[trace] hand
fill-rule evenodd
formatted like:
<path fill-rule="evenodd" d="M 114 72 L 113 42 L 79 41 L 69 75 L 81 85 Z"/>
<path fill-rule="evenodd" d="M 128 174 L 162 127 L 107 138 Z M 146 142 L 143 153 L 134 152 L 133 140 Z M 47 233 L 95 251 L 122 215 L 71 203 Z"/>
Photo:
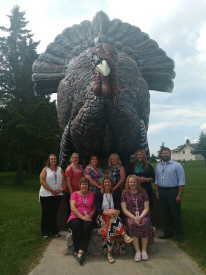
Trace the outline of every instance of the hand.
<path fill-rule="evenodd" d="M 156 197 L 159 201 L 159 193 L 160 192 L 156 191 Z"/>
<path fill-rule="evenodd" d="M 141 218 L 139 217 L 134 217 L 134 222 L 139 225 L 141 222 Z"/>
<path fill-rule="evenodd" d="M 107 215 L 112 218 L 116 218 L 118 216 L 117 213 L 118 211 L 114 209 L 107 211 Z"/>
<path fill-rule="evenodd" d="M 89 215 L 87 215 L 83 217 L 83 220 L 88 221 L 92 221 L 91 216 Z"/>
<path fill-rule="evenodd" d="M 176 199 L 176 203 L 180 203 L 182 201 L 182 197 L 178 195 L 177 195 Z"/>
<path fill-rule="evenodd" d="M 141 182 L 146 182 L 147 180 L 147 178 L 143 177 L 139 178 L 141 179 Z"/>
<path fill-rule="evenodd" d="M 59 191 L 60 190 L 52 190 L 51 192 L 54 196 L 58 195 Z"/>
<path fill-rule="evenodd" d="M 58 193 L 58 195 L 61 191 L 62 193 L 62 189 L 59 189 L 55 191 L 59 192 Z"/>

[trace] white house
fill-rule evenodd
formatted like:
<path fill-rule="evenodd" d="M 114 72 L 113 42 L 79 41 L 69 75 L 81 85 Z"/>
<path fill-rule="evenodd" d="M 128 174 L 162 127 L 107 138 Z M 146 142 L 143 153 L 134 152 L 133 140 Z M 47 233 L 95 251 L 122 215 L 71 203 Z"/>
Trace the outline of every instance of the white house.
<path fill-rule="evenodd" d="M 186 160 L 184 161 L 193 160 L 204 160 L 204 157 L 202 155 L 198 154 L 193 155 L 191 154 L 191 150 L 194 150 L 197 145 L 198 144 L 194 144 L 188 143 L 190 144 L 186 144 L 182 145 L 175 149 L 171 150 L 172 154 L 172 159 L 177 161 L 179 160 L 181 161 Z"/>

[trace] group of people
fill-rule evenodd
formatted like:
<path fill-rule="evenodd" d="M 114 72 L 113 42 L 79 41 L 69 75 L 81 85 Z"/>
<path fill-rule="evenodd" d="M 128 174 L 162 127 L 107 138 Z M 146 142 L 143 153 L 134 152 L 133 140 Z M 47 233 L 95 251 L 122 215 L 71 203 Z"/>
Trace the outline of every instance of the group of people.
<path fill-rule="evenodd" d="M 65 177 L 61 168 L 57 166 L 57 158 L 53 155 L 49 156 L 46 167 L 42 171 L 40 175 L 40 181 L 41 185 L 40 194 L 40 200 L 42 208 L 42 216 L 41 229 L 42 235 L 45 239 L 51 234 L 56 237 L 60 236 L 56 223 L 56 217 L 63 189 L 67 205 L 68 227 L 72 230 L 72 234 L 74 247 L 74 257 L 81 265 L 84 260 L 84 254 L 87 248 L 90 237 L 95 224 L 101 228 L 103 249 L 107 251 L 107 258 L 109 263 L 115 263 L 112 253 L 114 247 L 118 254 L 124 253 L 124 243 L 132 243 L 135 249 L 134 261 L 148 260 L 147 247 L 149 238 L 153 237 L 153 227 L 150 218 L 150 208 L 153 204 L 153 191 L 151 183 L 155 181 L 156 189 L 156 197 L 160 200 L 165 226 L 165 234 L 158 237 L 161 239 L 170 238 L 174 231 L 178 241 L 183 242 L 183 229 L 181 217 L 180 206 L 183 190 L 185 184 L 184 171 L 181 165 L 171 159 L 171 152 L 169 148 L 162 148 L 162 161 L 156 166 L 156 175 L 143 150 L 137 150 L 135 154 L 135 162 L 131 165 L 127 179 L 125 170 L 121 163 L 119 156 L 115 154 L 110 155 L 108 162 L 108 168 L 105 174 L 99 163 L 99 158 L 95 155 L 91 156 L 89 162 L 85 169 L 79 163 L 79 154 L 73 153 L 71 157 L 71 163 L 65 171 Z M 139 239 L 141 239 L 141 250 L 140 252 Z"/>

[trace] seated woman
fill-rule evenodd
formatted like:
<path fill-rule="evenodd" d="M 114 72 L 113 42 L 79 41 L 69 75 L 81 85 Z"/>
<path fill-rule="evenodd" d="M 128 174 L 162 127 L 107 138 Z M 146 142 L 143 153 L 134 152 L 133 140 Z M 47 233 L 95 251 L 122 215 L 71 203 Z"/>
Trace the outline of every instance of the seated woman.
<path fill-rule="evenodd" d="M 142 187 L 146 190 L 147 194 L 148 194 L 150 207 L 153 206 L 153 191 L 151 183 L 155 181 L 155 174 L 154 170 L 152 166 L 148 161 L 145 154 L 144 150 L 140 149 L 138 149 L 135 153 L 135 160 L 131 167 L 130 172 L 130 174 L 134 174 L 138 176 Z"/>
<path fill-rule="evenodd" d="M 103 169 L 101 168 L 99 164 L 99 160 L 97 156 L 95 155 L 90 156 L 89 165 L 87 165 L 84 171 L 84 173 L 85 177 L 89 179 L 90 183 L 90 191 L 95 194 L 99 189 L 100 191 L 101 186 L 101 182 L 102 178 L 104 175 Z"/>
<path fill-rule="evenodd" d="M 126 175 L 124 167 L 121 165 L 121 161 L 119 157 L 119 155 L 114 153 L 109 156 L 108 163 L 109 166 L 107 170 L 107 175 L 111 177 L 112 178 L 114 183 L 113 190 L 115 192 L 119 192 L 120 197 L 121 196 L 121 192 L 124 190 L 124 186 Z"/>
<path fill-rule="evenodd" d="M 135 261 L 148 260 L 147 249 L 148 239 L 153 236 L 153 229 L 151 221 L 149 215 L 149 199 L 147 194 L 145 190 L 140 186 L 139 178 L 135 175 L 131 175 L 127 177 L 125 189 L 122 194 L 121 201 L 121 205 L 124 215 L 126 216 L 123 221 L 125 231 L 133 240 L 133 245 L 136 251 L 134 259 Z M 141 238 L 142 246 L 142 253 L 140 252 L 139 243 L 139 238 Z"/>
<path fill-rule="evenodd" d="M 113 246 L 115 245 L 117 249 L 117 253 L 120 254 L 124 251 L 123 240 L 127 243 L 131 243 L 132 239 L 125 233 L 122 223 L 121 219 L 119 218 L 120 210 L 121 206 L 120 205 L 119 196 L 113 194 L 112 182 L 112 178 L 108 176 L 104 176 L 102 180 L 101 187 L 101 191 L 96 192 L 95 197 L 95 203 L 98 216 L 96 221 L 97 221 L 98 226 L 102 228 L 103 251 L 107 249 L 107 256 L 109 263 L 114 263 L 115 261 L 112 255 Z"/>
<path fill-rule="evenodd" d="M 95 213 L 95 209 L 94 194 L 89 192 L 89 188 L 90 184 L 88 179 L 84 177 L 80 179 L 79 184 L 80 191 L 76 191 L 72 193 L 70 202 L 71 210 L 71 214 L 68 220 L 68 227 L 72 230 L 72 234 L 74 247 L 74 256 L 77 261 L 81 264 L 83 263 L 83 255 L 87 248 L 92 231 L 95 224 L 92 218 Z"/>

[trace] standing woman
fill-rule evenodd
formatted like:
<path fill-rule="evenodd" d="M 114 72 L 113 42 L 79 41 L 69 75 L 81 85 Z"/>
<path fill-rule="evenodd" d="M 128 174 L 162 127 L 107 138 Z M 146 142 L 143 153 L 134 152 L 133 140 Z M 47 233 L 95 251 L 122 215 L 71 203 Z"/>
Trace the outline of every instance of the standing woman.
<path fill-rule="evenodd" d="M 117 194 L 113 194 L 112 178 L 108 176 L 104 176 L 102 180 L 101 187 L 101 191 L 97 191 L 95 195 L 95 200 L 96 210 L 98 215 L 96 220 L 98 227 L 102 228 L 102 234 L 103 250 L 107 250 L 107 256 L 109 263 L 114 263 L 115 261 L 112 255 L 113 246 L 115 245 L 117 253 L 120 254 L 124 251 L 123 240 L 127 243 L 131 243 L 132 239 L 126 234 L 122 224 L 121 218 L 120 220 L 119 216 L 121 207 L 119 197 Z"/>
<path fill-rule="evenodd" d="M 70 197 L 74 191 L 78 191 L 79 189 L 79 182 L 80 178 L 84 176 L 83 172 L 83 168 L 82 165 L 79 164 L 79 154 L 77 153 L 73 153 L 70 160 L 71 164 L 69 165 L 65 171 L 66 182 L 64 186 L 65 196 L 67 207 L 67 219 L 69 218 L 70 214 Z"/>
<path fill-rule="evenodd" d="M 151 221 L 149 215 L 149 199 L 147 194 L 145 190 L 140 186 L 139 178 L 135 175 L 131 175 L 127 177 L 125 189 L 122 194 L 121 201 L 121 205 L 123 212 L 126 217 L 123 221 L 125 231 L 133 240 L 133 245 L 136 251 L 134 259 L 135 261 L 148 260 L 147 249 L 148 239 L 153 236 L 153 229 Z M 141 238 L 142 246 L 142 252 L 140 252 L 139 243 L 139 238 Z"/>
<path fill-rule="evenodd" d="M 95 194 L 99 189 L 100 191 L 101 185 L 101 181 L 104 175 L 103 169 L 100 167 L 99 162 L 99 158 L 95 155 L 90 156 L 89 165 L 87 165 L 84 171 L 84 173 L 85 177 L 89 179 L 90 183 L 90 191 Z"/>
<path fill-rule="evenodd" d="M 71 208 L 71 214 L 68 220 L 68 227 L 72 230 L 72 234 L 74 247 L 74 258 L 81 264 L 83 264 L 83 259 L 84 253 L 87 249 L 92 230 L 94 226 L 94 220 L 91 218 L 94 216 L 95 212 L 94 194 L 91 192 L 89 192 L 89 188 L 90 184 L 89 179 L 82 177 L 79 182 L 79 190 L 72 193 L 70 202 Z"/>
<path fill-rule="evenodd" d="M 109 166 L 107 170 L 107 175 L 111 177 L 112 178 L 114 183 L 113 190 L 115 192 L 119 192 L 121 196 L 121 193 L 124 189 L 124 184 L 126 176 L 125 170 L 123 166 L 121 165 L 121 161 L 119 157 L 119 155 L 114 153 L 109 156 L 108 163 Z"/>
<path fill-rule="evenodd" d="M 145 189 L 149 197 L 150 208 L 152 205 L 153 207 L 153 191 L 151 183 L 155 181 L 155 174 L 154 170 L 152 166 L 148 161 L 145 154 L 144 150 L 140 149 L 138 149 L 135 153 L 135 160 L 131 174 L 134 174 L 138 176 L 142 187 Z"/>
<path fill-rule="evenodd" d="M 57 159 L 54 154 L 50 154 L 47 161 L 46 166 L 40 174 L 40 181 L 41 185 L 40 192 L 40 200 L 42 209 L 41 232 L 44 239 L 50 236 L 50 233 L 56 237 L 60 236 L 56 221 L 58 208 L 59 208 L 64 182 L 64 174 L 61 168 L 57 164 Z"/>

